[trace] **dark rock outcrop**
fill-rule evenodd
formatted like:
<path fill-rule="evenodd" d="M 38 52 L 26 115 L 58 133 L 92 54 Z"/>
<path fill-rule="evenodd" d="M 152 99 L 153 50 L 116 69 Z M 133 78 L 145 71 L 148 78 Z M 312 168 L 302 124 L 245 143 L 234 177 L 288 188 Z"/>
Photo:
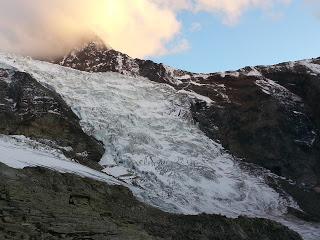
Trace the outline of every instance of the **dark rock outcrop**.
<path fill-rule="evenodd" d="M 11 135 L 22 135 L 46 144 L 52 147 L 60 150 L 68 157 L 76 160 L 83 164 L 96 169 L 100 169 L 99 161 L 104 152 L 103 145 L 92 137 L 89 136 L 84 133 L 79 123 L 79 119 L 56 92 L 43 86 L 34 79 L 29 74 L 10 69 L 0 69 L 0 134 Z"/>
<path fill-rule="evenodd" d="M 176 81 L 174 77 L 185 75 L 186 71 L 172 69 L 162 64 L 157 64 L 149 60 L 134 59 L 125 54 L 121 53 L 106 46 L 103 42 L 96 38 L 95 40 L 75 49 L 65 56 L 61 58 L 56 59 L 51 62 L 82 71 L 91 72 L 115 72 L 131 76 L 140 76 L 145 77 L 153 81 L 161 83 L 167 83 L 175 86 Z"/>
<path fill-rule="evenodd" d="M 112 240 L 143 239 L 170 239 L 193 240 L 197 239 L 224 240 L 280 240 L 301 240 L 300 236 L 282 225 L 265 219 L 250 219 L 242 217 L 235 219 L 229 219 L 223 216 L 213 215 L 186 216 L 169 214 L 148 206 L 136 200 L 128 189 L 121 186 L 111 186 L 103 183 L 69 174 L 63 174 L 40 168 L 29 168 L 22 170 L 15 170 L 0 163 L 0 239 L 49 239 L 53 240 L 60 239 L 70 240 L 81 239 L 103 240 L 108 239 Z"/>

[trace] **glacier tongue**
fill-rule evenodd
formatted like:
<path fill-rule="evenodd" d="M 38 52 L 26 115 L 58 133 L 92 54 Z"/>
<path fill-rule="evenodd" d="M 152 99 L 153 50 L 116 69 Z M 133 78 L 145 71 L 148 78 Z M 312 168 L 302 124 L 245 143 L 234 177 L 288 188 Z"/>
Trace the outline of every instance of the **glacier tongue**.
<path fill-rule="evenodd" d="M 94 136 L 104 143 L 106 152 L 100 163 L 104 168 L 105 172 L 126 182 L 136 196 L 142 200 L 166 211 L 186 214 L 211 213 L 221 214 L 231 217 L 242 215 L 268 218 L 282 222 L 300 232 L 304 229 L 303 225 L 299 226 L 286 220 L 282 216 L 287 212 L 287 206 L 297 207 L 290 197 L 281 195 L 266 184 L 264 180 L 263 174 L 253 174 L 243 168 L 240 163 L 224 150 L 222 146 L 206 137 L 193 122 L 189 111 L 190 101 L 186 94 L 180 94 L 168 85 L 154 83 L 142 78 L 133 78 L 113 73 L 86 73 L 42 62 L 0 54 L 0 61 L 29 73 L 44 85 L 54 88 L 72 108 L 81 120 L 81 124 L 86 133 Z"/>

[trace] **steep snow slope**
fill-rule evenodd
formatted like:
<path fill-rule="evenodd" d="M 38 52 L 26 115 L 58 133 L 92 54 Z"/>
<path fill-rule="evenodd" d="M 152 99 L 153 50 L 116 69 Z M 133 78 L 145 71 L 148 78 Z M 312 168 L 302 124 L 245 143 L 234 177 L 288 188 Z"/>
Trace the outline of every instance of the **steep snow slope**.
<path fill-rule="evenodd" d="M 1 157 L 0 162 L 4 163 L 11 167 L 20 169 L 21 168 L 38 166 L 58 171 L 64 173 L 71 173 L 105 182 L 109 184 L 120 184 L 120 182 L 113 177 L 77 163 L 70 160 L 65 157 L 62 153 L 47 146 L 24 137 L 25 136 L 11 136 L 11 137 L 0 135 L 0 153 Z"/>
<path fill-rule="evenodd" d="M 287 196 L 279 194 L 265 183 L 262 171 L 250 172 L 222 148 L 220 144 L 214 142 L 205 136 L 191 121 L 189 110 L 190 104 L 187 95 L 178 93 L 172 88 L 166 85 L 154 83 L 142 78 L 132 78 L 112 73 L 85 73 L 37 61 L 1 54 L 0 58 L 1 62 L 32 74 L 38 81 L 55 89 L 72 108 L 75 113 L 80 117 L 83 129 L 89 134 L 93 135 L 104 143 L 106 152 L 100 163 L 104 167 L 104 171 L 125 181 L 136 195 L 141 199 L 166 211 L 194 214 L 203 212 L 210 213 L 219 213 L 232 217 L 240 215 L 246 215 L 271 218 L 283 222 L 299 232 L 306 232 L 307 239 L 316 239 L 320 234 L 318 227 L 311 227 L 304 224 L 299 225 L 283 219 L 287 206 L 297 207 Z"/>

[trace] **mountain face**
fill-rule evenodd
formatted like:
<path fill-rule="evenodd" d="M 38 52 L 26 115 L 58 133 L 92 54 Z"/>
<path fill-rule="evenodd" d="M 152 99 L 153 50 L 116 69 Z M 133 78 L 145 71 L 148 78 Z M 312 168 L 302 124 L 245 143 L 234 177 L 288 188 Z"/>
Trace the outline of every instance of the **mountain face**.
<path fill-rule="evenodd" d="M 191 108 L 193 119 L 198 123 L 201 130 L 211 139 L 219 142 L 235 156 L 247 162 L 256 164 L 266 168 L 278 175 L 295 181 L 296 189 L 286 185 L 288 190 L 296 199 L 303 208 L 320 219 L 320 209 L 313 204 L 306 204 L 304 195 L 308 195 L 312 202 L 320 203 L 320 141 L 319 137 L 320 121 L 320 58 L 268 66 L 247 67 L 237 71 L 229 72 L 205 74 L 199 74 L 173 69 L 162 64 L 157 64 L 151 61 L 133 59 L 126 55 L 93 42 L 81 48 L 76 49 L 63 58 L 56 61 L 60 65 L 88 72 L 103 72 L 112 71 L 131 76 L 140 76 L 145 77 L 152 81 L 168 84 L 174 87 L 178 92 L 187 94 L 193 101 Z"/>
<path fill-rule="evenodd" d="M 315 59 L 269 66 L 248 67 L 232 72 L 199 74 L 173 69 L 164 65 L 132 58 L 107 47 L 98 39 L 75 50 L 54 62 L 76 70 L 17 56 L 0 53 L 0 148 L 1 162 L 8 166 L 0 164 L 0 237 L 11 239 L 29 238 L 68 239 L 272 239 L 301 239 L 293 230 L 301 234 L 306 240 L 315 240 L 320 238 L 319 147 L 319 59 Z M 234 218 L 234 220 L 216 214 Z"/>
<path fill-rule="evenodd" d="M 221 145 L 207 138 L 194 124 L 190 111 L 191 104 L 188 96 L 166 85 L 151 82 L 143 78 L 135 78 L 113 73 L 86 73 L 26 58 L 0 54 L 1 82 L 2 86 L 1 99 L 2 123 L 0 139 L 0 161 L 6 165 L 0 164 L 0 237 L 6 239 L 85 239 L 254 239 L 262 237 L 266 239 L 301 239 L 297 233 L 271 220 L 276 220 L 299 232 L 309 239 L 315 239 L 319 234 L 317 226 L 287 215 L 288 209 L 295 209 L 296 215 L 303 214 L 289 196 L 279 189 L 275 190 L 266 184 L 265 179 L 270 176 L 264 171 L 253 167 L 249 170 L 223 149 Z M 219 213 L 236 218 L 232 220 L 212 213 Z M 181 214 L 199 214 L 204 212 L 211 215 L 186 216 Z M 251 217 L 237 217 L 244 214 Z"/>

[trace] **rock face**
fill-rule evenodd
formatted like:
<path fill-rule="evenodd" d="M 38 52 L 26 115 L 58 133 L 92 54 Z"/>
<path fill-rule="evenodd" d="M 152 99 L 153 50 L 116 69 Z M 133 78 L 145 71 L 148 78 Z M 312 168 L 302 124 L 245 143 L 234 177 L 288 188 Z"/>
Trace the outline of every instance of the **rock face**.
<path fill-rule="evenodd" d="M 285 227 L 269 220 L 240 218 L 231 220 L 221 216 L 215 215 L 185 216 L 168 214 L 137 201 L 126 188 L 119 186 L 110 186 L 102 183 L 68 174 L 63 174 L 39 168 L 29 168 L 22 170 L 15 170 L 0 163 L 0 239 L 64 239 L 68 240 L 81 239 L 90 239 L 94 240 L 107 239 L 113 240 L 142 239 L 196 239 L 251 240 L 259 239 L 272 240 L 296 240 L 301 239 L 298 235 Z"/>
<path fill-rule="evenodd" d="M 52 90 L 43 86 L 34 79 L 29 74 L 17 71 L 13 69 L 0 69 L 0 134 L 11 135 L 23 135 L 46 144 L 63 152 L 66 156 L 76 160 L 83 164 L 91 167 L 97 169 L 101 168 L 98 162 L 104 152 L 102 144 L 93 138 L 85 134 L 80 126 L 78 117 L 72 111 L 68 105 L 63 101 L 59 95 Z"/>

